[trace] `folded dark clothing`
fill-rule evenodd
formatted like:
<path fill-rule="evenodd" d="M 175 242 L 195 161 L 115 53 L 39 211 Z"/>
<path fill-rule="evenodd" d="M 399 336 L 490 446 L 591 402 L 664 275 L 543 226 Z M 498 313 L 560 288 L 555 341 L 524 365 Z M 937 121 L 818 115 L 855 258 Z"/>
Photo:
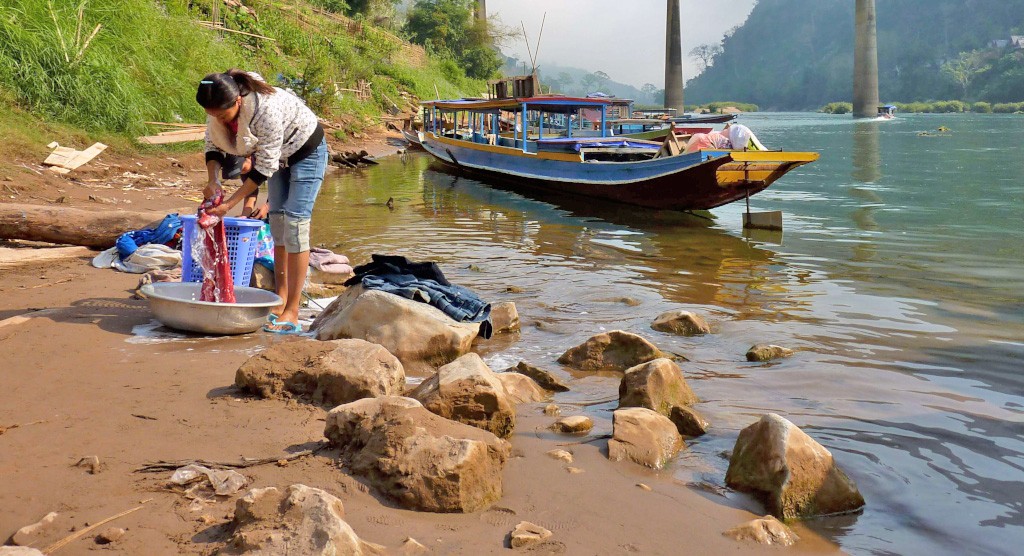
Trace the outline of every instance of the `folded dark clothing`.
<path fill-rule="evenodd" d="M 361 284 L 368 289 L 375 289 L 410 299 L 426 303 L 440 310 L 457 322 L 480 322 L 480 336 L 486 339 L 491 337 L 493 329 L 490 319 L 490 304 L 482 300 L 470 289 L 449 283 L 435 263 L 413 263 L 402 257 L 394 256 L 372 255 L 373 262 L 355 268 L 356 276 L 345 282 L 345 285 Z"/>
<path fill-rule="evenodd" d="M 355 276 L 346 281 L 344 285 L 349 286 L 362 282 L 362 276 L 369 274 L 409 274 L 419 278 L 431 280 L 445 286 L 451 285 L 447 280 L 438 266 L 432 262 L 425 262 L 419 263 L 409 261 L 406 257 L 400 256 L 372 254 L 370 263 L 358 266 L 353 269 Z"/>

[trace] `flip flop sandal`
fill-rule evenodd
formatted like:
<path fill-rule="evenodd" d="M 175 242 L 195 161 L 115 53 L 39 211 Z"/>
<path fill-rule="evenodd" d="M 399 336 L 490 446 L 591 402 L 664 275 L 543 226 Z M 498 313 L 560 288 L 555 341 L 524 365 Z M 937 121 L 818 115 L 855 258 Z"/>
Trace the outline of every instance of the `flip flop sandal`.
<path fill-rule="evenodd" d="M 262 330 L 270 333 L 284 335 L 295 335 L 303 333 L 301 324 L 283 321 L 272 323 L 274 324 L 269 323 L 263 326 Z"/>
<path fill-rule="evenodd" d="M 278 317 L 279 316 L 272 313 L 267 314 L 267 322 L 271 324 L 276 324 Z"/>

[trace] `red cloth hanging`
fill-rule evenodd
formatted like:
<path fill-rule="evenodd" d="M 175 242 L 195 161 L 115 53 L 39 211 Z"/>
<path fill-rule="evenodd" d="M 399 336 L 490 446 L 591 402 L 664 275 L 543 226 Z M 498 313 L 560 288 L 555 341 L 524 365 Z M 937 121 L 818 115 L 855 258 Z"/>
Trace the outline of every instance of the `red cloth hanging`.
<path fill-rule="evenodd" d="M 206 210 L 221 204 L 223 197 L 222 193 L 213 198 L 205 200 L 198 210 L 197 219 L 203 247 L 200 262 L 203 272 L 204 278 L 201 290 L 200 301 L 209 301 L 223 303 L 235 303 L 234 287 L 228 252 L 225 227 L 224 222 L 220 217 L 208 214 Z"/>

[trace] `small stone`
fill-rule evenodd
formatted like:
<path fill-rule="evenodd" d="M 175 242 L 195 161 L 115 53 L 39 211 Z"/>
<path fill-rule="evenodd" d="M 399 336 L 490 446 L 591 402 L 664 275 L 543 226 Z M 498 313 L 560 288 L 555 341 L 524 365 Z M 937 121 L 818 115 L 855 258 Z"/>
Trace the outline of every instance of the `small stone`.
<path fill-rule="evenodd" d="M 559 432 L 573 434 L 588 433 L 593 427 L 593 421 L 590 417 L 577 415 L 565 417 L 559 420 L 552 425 L 553 429 Z"/>
<path fill-rule="evenodd" d="M 34 548 L 19 546 L 0 546 L 0 556 L 46 556 L 44 553 Z"/>
<path fill-rule="evenodd" d="M 570 466 L 565 468 L 568 473 L 573 474 L 577 474 L 585 472 L 582 468 L 575 467 Z"/>
<path fill-rule="evenodd" d="M 513 285 L 511 286 L 506 287 L 506 293 L 522 293 L 525 291 L 523 288 L 516 286 Z"/>
<path fill-rule="evenodd" d="M 544 541 L 552 536 L 552 532 L 538 525 L 525 521 L 521 521 L 510 534 L 510 543 L 512 548 L 518 548 Z"/>
<path fill-rule="evenodd" d="M 747 361 L 754 362 L 765 362 L 773 359 L 789 357 L 794 354 L 793 350 L 780 346 L 769 344 L 756 344 L 749 349 L 746 354 Z"/>
<path fill-rule="evenodd" d="M 763 517 L 747 522 L 724 532 L 723 535 L 740 541 L 749 541 L 767 545 L 773 545 L 790 546 L 800 539 L 791 529 L 773 516 L 767 515 Z"/>
<path fill-rule="evenodd" d="M 196 519 L 196 520 L 205 525 L 210 525 L 216 522 L 216 518 L 208 514 L 205 514 Z"/>
<path fill-rule="evenodd" d="M 637 483 L 636 486 L 642 490 L 650 492 L 652 489 L 651 487 L 643 483 Z"/>
<path fill-rule="evenodd" d="M 403 555 L 415 555 L 428 553 L 429 552 L 428 548 L 411 537 L 407 537 L 399 548 L 399 553 Z"/>
<path fill-rule="evenodd" d="M 289 461 L 285 459 L 281 459 L 276 462 L 276 465 L 280 467 L 284 467 L 288 466 L 289 462 Z"/>
<path fill-rule="evenodd" d="M 103 470 L 103 466 L 98 457 L 94 455 L 81 458 L 74 466 L 85 469 L 91 474 L 96 474 Z"/>
<path fill-rule="evenodd" d="M 573 463 L 573 456 L 569 451 L 558 449 L 549 451 L 545 454 L 554 459 L 562 461 L 566 463 Z"/>
<path fill-rule="evenodd" d="M 709 334 L 711 330 L 707 322 L 701 317 L 689 311 L 681 310 L 676 310 L 663 313 L 657 317 L 651 326 L 655 330 L 680 335 L 689 336 Z"/>
<path fill-rule="evenodd" d="M 50 512 L 43 517 L 39 522 L 22 527 L 12 536 L 11 540 L 15 545 L 22 546 L 26 546 L 38 543 L 47 534 L 48 530 L 53 529 L 52 525 L 59 515 L 57 512 Z"/>
<path fill-rule="evenodd" d="M 110 527 L 97 535 L 95 540 L 97 544 L 109 544 L 119 541 L 126 533 L 126 529 L 115 527 Z"/>
<path fill-rule="evenodd" d="M 543 410 L 544 414 L 548 416 L 557 416 L 561 414 L 561 411 L 558 405 L 552 403 L 545 406 Z"/>
<path fill-rule="evenodd" d="M 569 390 L 569 387 L 551 372 L 529 364 L 524 361 L 520 361 L 515 367 L 508 368 L 506 372 L 516 372 L 529 377 L 535 381 L 541 387 L 547 390 L 555 392 L 564 392 Z"/>

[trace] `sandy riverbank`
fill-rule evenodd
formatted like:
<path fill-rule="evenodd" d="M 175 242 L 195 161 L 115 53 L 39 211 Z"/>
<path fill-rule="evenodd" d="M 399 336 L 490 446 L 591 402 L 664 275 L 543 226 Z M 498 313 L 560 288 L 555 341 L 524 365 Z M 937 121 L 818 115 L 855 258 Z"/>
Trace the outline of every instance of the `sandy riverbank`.
<path fill-rule="evenodd" d="M 258 333 L 241 337 L 148 340 L 132 332 L 152 319 L 145 302 L 130 299 L 138 276 L 89 267 L 89 253 L 73 249 L 55 257 L 0 266 L 0 353 L 5 367 L 0 376 L 0 427 L 19 426 L 0 433 L 0 536 L 5 538 L 53 510 L 61 516 L 43 541 L 46 545 L 76 529 L 145 503 L 143 508 L 110 524 L 128 529 L 126 537 L 105 549 L 120 554 L 210 554 L 226 540 L 236 496 L 194 506 L 181 494 L 162 486 L 170 474 L 142 474 L 133 471 L 149 461 L 193 459 L 236 461 L 242 457 L 268 457 L 318 445 L 323 439 L 325 410 L 297 403 L 248 398 L 233 388 L 235 370 L 250 356 L 274 342 L 293 341 Z M 592 435 L 580 440 L 545 431 L 552 419 L 541 414 L 541 404 L 520 405 L 512 457 L 504 473 L 504 498 L 489 510 L 474 514 L 428 514 L 396 509 L 338 468 L 330 450 L 283 466 L 265 465 L 244 469 L 250 488 L 300 483 L 328 490 L 344 501 L 348 523 L 365 540 L 396 548 L 409 536 L 440 554 L 485 554 L 506 552 L 505 537 L 520 520 L 532 521 L 555 532 L 544 550 L 575 554 L 776 553 L 833 553 L 839 550 L 799 523 L 793 527 L 803 540 L 789 549 L 741 544 L 721 536 L 722 532 L 763 512 L 758 504 L 728 502 L 719 495 L 694 491 L 666 474 L 606 459 L 606 440 L 577 443 L 610 432 L 610 418 L 598 421 Z M 75 183 L 62 179 L 18 192 L 22 198 L 5 201 L 39 204 L 59 193 L 78 208 L 172 210 L 190 206 L 206 174 L 198 155 L 176 159 L 125 160 Z M 152 187 L 117 185 L 136 161 L 154 172 Z M 581 473 L 567 473 L 565 464 L 544 455 L 557 446 L 572 451 Z M 90 534 L 60 550 L 60 554 L 86 554 L 97 547 Z M 96 455 L 104 466 L 96 475 L 74 465 L 80 458 Z M 90 193 L 115 202 L 88 201 Z"/>

